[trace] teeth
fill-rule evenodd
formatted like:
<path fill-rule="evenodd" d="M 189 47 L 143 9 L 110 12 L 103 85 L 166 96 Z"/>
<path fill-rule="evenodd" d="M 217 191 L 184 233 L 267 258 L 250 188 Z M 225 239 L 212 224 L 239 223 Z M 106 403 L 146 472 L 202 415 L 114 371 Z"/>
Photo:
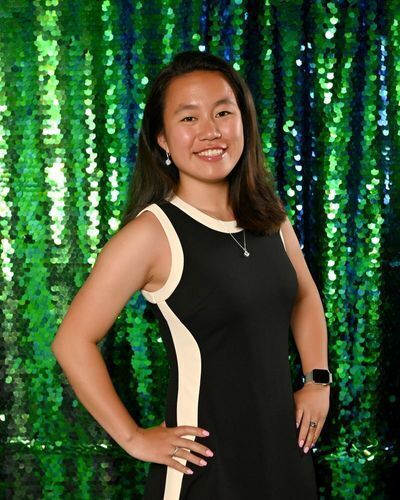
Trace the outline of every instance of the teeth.
<path fill-rule="evenodd" d="M 196 154 L 203 156 L 217 156 L 221 154 L 224 150 L 222 149 L 211 149 L 203 151 L 199 153 Z"/>

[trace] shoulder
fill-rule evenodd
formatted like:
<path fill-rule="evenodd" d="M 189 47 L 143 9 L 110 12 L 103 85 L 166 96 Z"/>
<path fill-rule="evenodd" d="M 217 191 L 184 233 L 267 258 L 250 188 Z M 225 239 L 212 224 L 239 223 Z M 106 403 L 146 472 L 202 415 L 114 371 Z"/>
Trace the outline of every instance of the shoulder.
<path fill-rule="evenodd" d="M 96 265 L 100 265 L 101 261 L 108 264 L 110 271 L 118 269 L 131 269 L 134 265 L 138 271 L 140 269 L 146 276 L 149 270 L 162 249 L 163 237 L 163 230 L 161 225 L 154 213 L 149 210 L 145 210 L 130 221 L 113 235 L 103 247 L 96 261 Z"/>
<path fill-rule="evenodd" d="M 281 231 L 284 237 L 286 243 L 286 239 L 293 239 L 293 236 L 297 237 L 293 226 L 291 222 L 288 217 L 287 215 L 284 220 L 280 227 L 280 231 Z"/>
<path fill-rule="evenodd" d="M 298 238 L 293 225 L 287 216 L 280 227 L 280 230 L 284 239 L 287 254 L 296 272 L 299 284 L 298 297 L 304 296 L 308 293 L 317 289 L 307 264 Z"/>
<path fill-rule="evenodd" d="M 164 235 L 164 224 L 167 217 L 161 208 L 157 204 L 153 203 L 144 209 L 131 221 L 127 225 L 131 235 L 140 233 L 141 237 L 145 240 L 153 244 Z"/>
<path fill-rule="evenodd" d="M 296 233 L 295 229 L 287 215 L 280 227 L 280 230 L 285 242 L 286 251 L 291 260 L 297 261 L 304 258 L 300 243 Z"/>
<path fill-rule="evenodd" d="M 118 231 L 109 241 L 107 245 L 115 245 L 123 247 L 127 251 L 137 249 L 141 254 L 143 259 L 146 260 L 146 257 L 150 257 L 156 253 L 157 245 L 162 238 L 164 233 L 160 218 L 157 214 L 161 210 L 157 205 L 152 204 L 145 209 Z"/>
<path fill-rule="evenodd" d="M 160 230 L 158 222 L 151 212 L 146 211 L 129 222 L 115 233 L 107 242 L 100 251 L 89 275 L 72 302 L 63 323 L 62 330 L 67 333 L 61 336 L 71 340 L 71 336 L 82 337 L 97 343 L 105 336 L 123 308 L 136 291 L 141 290 L 149 280 L 152 274 L 152 267 L 158 260 L 164 247 L 159 245 L 160 237 Z"/>
<path fill-rule="evenodd" d="M 280 231 L 284 239 L 287 252 L 288 251 L 293 250 L 296 245 L 294 242 L 295 239 L 298 245 L 298 240 L 293 226 L 288 217 L 289 216 L 286 216 L 284 221 L 280 226 Z"/>

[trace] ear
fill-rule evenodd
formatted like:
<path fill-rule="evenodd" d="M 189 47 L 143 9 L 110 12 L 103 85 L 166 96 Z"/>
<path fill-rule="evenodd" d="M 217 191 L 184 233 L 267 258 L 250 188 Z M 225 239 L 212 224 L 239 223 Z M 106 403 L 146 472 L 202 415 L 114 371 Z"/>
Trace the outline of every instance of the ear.
<path fill-rule="evenodd" d="M 163 132 L 160 132 L 157 137 L 157 141 L 160 147 L 164 149 L 165 151 L 169 151 L 169 148 Z"/>

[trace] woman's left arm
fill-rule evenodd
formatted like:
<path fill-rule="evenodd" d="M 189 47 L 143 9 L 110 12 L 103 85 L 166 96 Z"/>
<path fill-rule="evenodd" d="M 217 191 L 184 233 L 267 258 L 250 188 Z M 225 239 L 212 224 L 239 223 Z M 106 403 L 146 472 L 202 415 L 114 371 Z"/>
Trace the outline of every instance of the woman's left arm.
<path fill-rule="evenodd" d="M 298 283 L 298 291 L 291 318 L 291 328 L 296 345 L 300 355 L 303 374 L 307 373 L 315 368 L 328 369 L 328 347 L 327 328 L 323 306 L 318 289 L 312 277 L 305 260 L 296 233 L 287 217 L 281 228 L 287 253 L 296 271 Z M 320 434 L 329 410 L 330 386 L 308 382 L 299 390 L 294 393 L 296 412 L 295 418 L 297 427 L 300 425 L 298 440 L 300 447 L 304 445 L 303 450 L 305 454 L 314 445 Z M 317 427 L 309 427 L 312 421 L 317 423 Z"/>

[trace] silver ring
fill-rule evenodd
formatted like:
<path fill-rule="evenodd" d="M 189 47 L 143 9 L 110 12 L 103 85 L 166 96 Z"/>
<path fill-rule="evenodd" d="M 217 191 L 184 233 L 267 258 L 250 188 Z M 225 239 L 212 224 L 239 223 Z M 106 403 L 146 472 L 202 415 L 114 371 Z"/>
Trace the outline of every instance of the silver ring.
<path fill-rule="evenodd" d="M 317 423 L 314 421 L 310 421 L 310 427 L 314 427 L 313 428 L 317 427 Z"/>
<path fill-rule="evenodd" d="M 179 448 L 177 445 L 172 455 L 172 457 L 175 456 L 176 453 Z"/>

